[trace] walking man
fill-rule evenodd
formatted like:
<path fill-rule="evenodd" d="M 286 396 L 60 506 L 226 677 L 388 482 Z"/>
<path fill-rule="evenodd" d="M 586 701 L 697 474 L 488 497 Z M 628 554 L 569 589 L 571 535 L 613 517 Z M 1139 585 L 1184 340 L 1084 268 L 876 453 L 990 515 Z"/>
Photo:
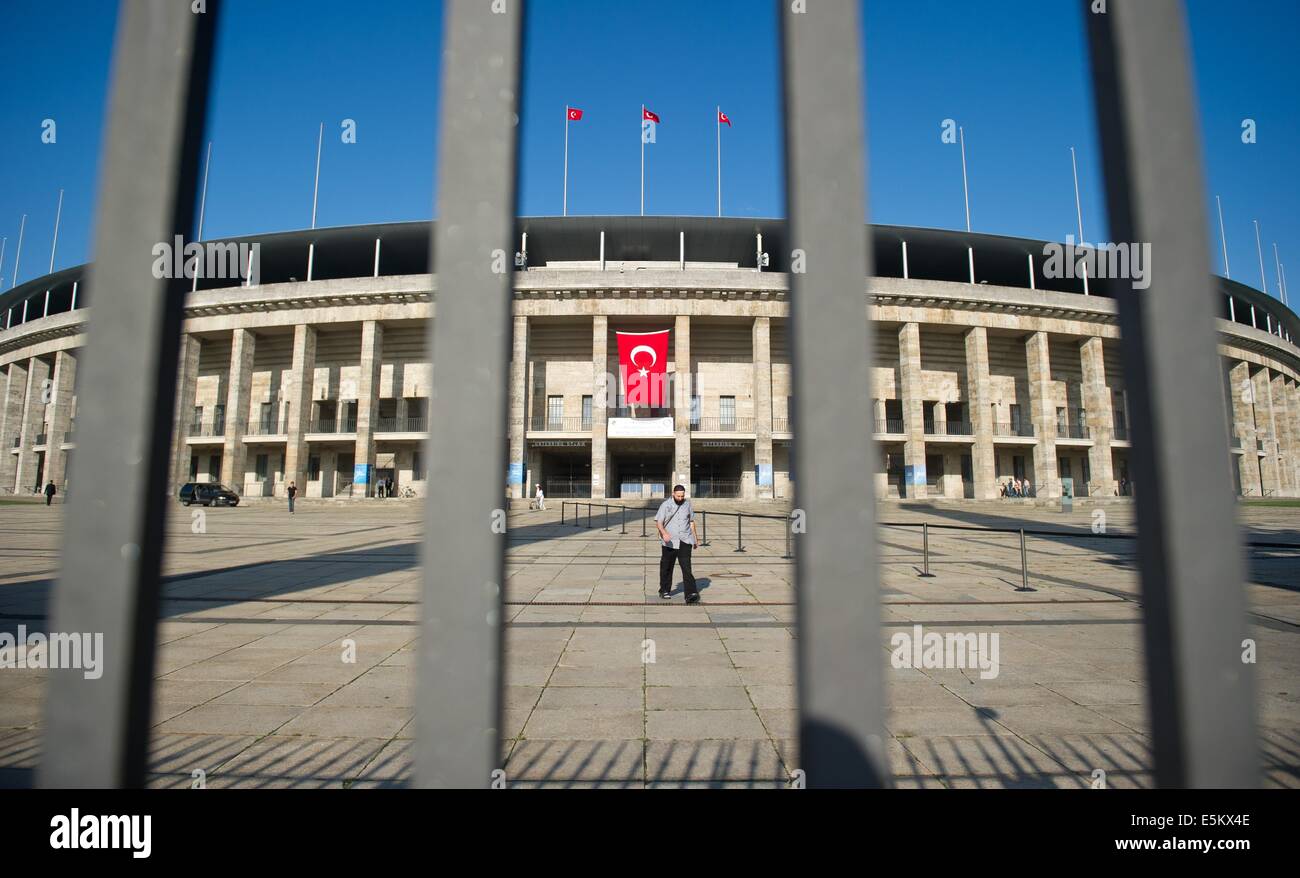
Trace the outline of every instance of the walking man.
<path fill-rule="evenodd" d="M 542 511 L 545 511 L 545 507 L 544 503 L 545 497 L 542 485 L 541 485 L 540 481 L 537 486 L 536 497 L 537 508 Z"/>
<path fill-rule="evenodd" d="M 297 492 L 296 483 L 291 480 L 287 488 L 288 507 L 291 514 L 294 514 L 294 506 L 296 494 Z"/>
<path fill-rule="evenodd" d="M 46 505 L 50 506 L 57 490 L 54 483 L 51 479 L 46 485 L 44 489 L 44 493 L 46 497 Z"/>
<path fill-rule="evenodd" d="M 691 554 L 693 546 L 699 542 L 691 502 L 687 500 L 684 485 L 678 484 L 673 487 L 672 497 L 664 501 L 655 517 L 655 524 L 662 542 L 660 569 L 659 596 L 667 601 L 671 596 L 674 563 L 680 563 L 686 603 L 691 604 L 697 603 L 700 599 L 691 567 Z"/>

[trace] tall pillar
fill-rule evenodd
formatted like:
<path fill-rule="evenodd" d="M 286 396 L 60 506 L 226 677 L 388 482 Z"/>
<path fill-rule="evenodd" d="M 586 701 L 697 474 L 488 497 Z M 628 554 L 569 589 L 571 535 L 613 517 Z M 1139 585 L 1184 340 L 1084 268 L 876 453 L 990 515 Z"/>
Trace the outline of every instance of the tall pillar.
<path fill-rule="evenodd" d="M 1286 458 L 1293 474 L 1293 483 L 1295 496 L 1300 496 L 1300 393 L 1297 389 L 1296 383 L 1287 379 L 1284 384 L 1283 392 L 1286 396 L 1291 440 L 1287 452 Z"/>
<path fill-rule="evenodd" d="M 242 496 L 245 491 L 247 448 L 243 441 L 246 427 L 245 423 L 250 414 L 251 381 L 257 336 L 249 329 L 234 329 L 232 337 L 231 356 L 228 377 L 228 391 L 225 409 L 226 417 L 223 451 L 222 472 L 229 481 L 229 485 Z"/>
<path fill-rule="evenodd" d="M 66 489 L 66 454 L 61 447 L 70 426 L 76 376 L 77 360 L 71 351 L 61 350 L 56 352 L 53 379 L 46 457 L 47 478 L 55 483 L 60 492 Z"/>
<path fill-rule="evenodd" d="M 913 473 L 922 472 L 925 467 L 924 418 L 921 382 L 921 358 L 919 332 L 919 325 L 913 321 L 903 325 L 899 331 L 899 395 L 902 402 L 905 438 L 904 449 L 904 466 L 913 468 Z M 928 489 L 922 479 L 919 485 L 905 485 L 905 493 L 907 497 L 924 498 Z"/>
<path fill-rule="evenodd" d="M 972 466 L 974 482 L 974 497 L 978 499 L 996 499 L 999 495 L 996 479 L 992 398 L 986 328 L 978 325 L 967 332 L 965 338 L 965 350 L 968 406 L 974 441 L 972 448 Z"/>
<path fill-rule="evenodd" d="M 1271 384 L 1268 368 L 1261 368 L 1251 375 L 1255 400 L 1255 413 L 1257 432 L 1257 438 L 1263 440 L 1263 456 L 1258 458 L 1260 465 L 1261 490 L 1267 496 L 1279 496 L 1281 488 L 1277 455 L 1277 431 L 1275 423 Z"/>
<path fill-rule="evenodd" d="M 592 325 L 592 353 L 593 387 L 591 436 L 591 478 L 590 495 L 592 499 L 604 499 L 608 496 L 607 485 L 609 474 L 607 459 L 607 420 L 610 397 L 614 391 L 611 387 L 608 360 L 608 318 L 604 315 L 594 315 Z"/>
<path fill-rule="evenodd" d="M 5 395 L 3 400 L 2 429 L 0 433 L 0 491 L 9 492 L 15 489 L 18 456 L 12 452 L 14 440 L 21 437 L 22 419 L 28 381 L 28 365 L 26 360 L 12 362 L 8 365 L 5 386 Z"/>
<path fill-rule="evenodd" d="M 509 422 L 508 426 L 509 448 L 507 483 L 507 498 L 518 499 L 523 497 L 526 489 L 524 482 L 528 464 L 525 453 L 525 439 L 527 404 L 527 381 L 528 317 L 516 315 L 513 319 L 512 342 L 512 355 L 510 367 L 509 410 Z M 404 402 L 399 400 L 399 408 L 404 408 Z"/>
<path fill-rule="evenodd" d="M 289 387 L 286 438 L 286 454 L 284 480 L 286 488 L 290 481 L 295 482 L 301 497 L 306 495 L 306 469 L 309 453 L 306 437 L 309 427 L 310 408 L 312 403 L 317 341 L 317 331 L 315 327 L 299 323 L 294 330 L 294 343 L 292 359 L 292 380 Z"/>
<path fill-rule="evenodd" d="M 1082 381 L 1081 392 L 1083 404 L 1086 410 L 1086 422 L 1093 445 L 1087 450 L 1091 479 L 1088 488 L 1090 495 L 1113 496 L 1118 486 L 1113 473 L 1113 460 L 1111 446 L 1114 434 L 1113 413 L 1110 390 L 1106 380 L 1103 339 L 1094 336 L 1082 342 L 1080 346 Z"/>
<path fill-rule="evenodd" d="M 376 455 L 376 446 L 374 434 L 378 418 L 384 329 L 382 323 L 374 320 L 368 320 L 363 323 L 357 406 L 358 414 L 355 450 L 355 464 L 366 464 L 368 480 L 359 492 L 354 482 L 352 497 L 357 498 L 374 495 Z"/>
<path fill-rule="evenodd" d="M 690 398 L 693 391 L 691 379 L 691 347 L 690 332 L 691 324 L 689 315 L 678 315 L 675 320 L 675 376 L 674 425 L 675 430 L 673 483 L 682 483 L 689 488 L 691 481 Z M 671 492 L 671 484 L 665 487 Z"/>
<path fill-rule="evenodd" d="M 770 337 L 770 317 L 757 317 L 753 322 L 753 396 L 755 427 L 754 457 L 756 494 L 759 499 L 770 499 L 774 498 L 772 431 L 772 387 Z"/>
<path fill-rule="evenodd" d="M 15 493 L 28 494 L 36 485 L 36 452 L 33 447 L 36 443 L 36 436 L 45 428 L 45 407 L 50 398 L 50 364 L 38 357 L 32 357 L 27 363 L 27 400 L 23 407 L 22 441 L 18 447 L 18 476 Z"/>
<path fill-rule="evenodd" d="M 1053 498 L 1061 495 L 1056 453 L 1056 422 L 1051 389 L 1051 376 L 1048 334 L 1042 330 L 1030 335 L 1026 340 L 1027 375 L 1031 406 L 1031 412 L 1036 438 L 1033 455 L 1035 471 L 1033 480 L 1037 496 Z"/>
<path fill-rule="evenodd" d="M 180 342 L 175 412 L 173 422 L 170 496 L 175 497 L 181 486 L 189 481 L 191 453 L 187 441 L 195 398 L 202 341 L 198 336 L 183 332 Z"/>
<path fill-rule="evenodd" d="M 1276 434 L 1276 456 L 1281 494 L 1290 497 L 1296 494 L 1296 485 L 1294 468 L 1292 464 L 1293 448 L 1295 439 L 1292 429 L 1292 421 L 1285 377 L 1282 373 L 1274 373 L 1270 379 Z"/>
<path fill-rule="evenodd" d="M 1244 496 L 1261 496 L 1260 466 L 1257 451 L 1257 435 L 1255 427 L 1254 404 L 1255 395 L 1253 382 L 1250 375 L 1250 364 L 1244 361 L 1237 361 L 1229 371 L 1229 390 L 1236 433 L 1240 441 L 1242 452 L 1237 458 L 1241 488 Z"/>

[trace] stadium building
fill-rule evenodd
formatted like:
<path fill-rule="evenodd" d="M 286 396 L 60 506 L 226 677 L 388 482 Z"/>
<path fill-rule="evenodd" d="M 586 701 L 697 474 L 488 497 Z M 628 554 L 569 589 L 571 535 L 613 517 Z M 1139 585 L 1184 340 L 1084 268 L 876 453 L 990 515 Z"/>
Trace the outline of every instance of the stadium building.
<path fill-rule="evenodd" d="M 530 497 L 540 482 L 549 497 L 650 498 L 683 481 L 696 497 L 790 498 L 794 482 L 788 280 L 793 259 L 784 221 L 669 217 L 521 218 L 516 240 L 507 494 Z M 1047 242 L 919 228 L 868 226 L 874 273 L 856 292 L 876 333 L 870 390 L 845 386 L 846 398 L 869 391 L 879 456 L 873 477 L 878 497 L 993 498 L 1010 478 L 1028 479 L 1039 497 L 1115 497 L 1144 481 L 1130 462 L 1131 434 L 1115 303 L 1101 278 L 1055 276 Z M 427 489 L 423 442 L 431 413 L 427 321 L 435 318 L 436 275 L 430 275 L 430 223 L 405 223 L 289 232 L 220 242 L 257 246 L 231 277 L 198 279 L 186 303 L 171 466 L 172 488 L 189 481 L 222 481 L 246 497 L 281 497 L 292 479 L 307 497 L 364 497 L 381 478 L 421 496 Z M 25 282 L 0 296 L 1 491 L 26 493 L 52 479 L 62 491 L 76 443 L 76 371 L 94 291 L 84 265 Z M 1244 496 L 1300 496 L 1300 325 L 1288 307 L 1251 287 L 1219 278 L 1221 386 L 1204 388 L 1205 405 L 1227 407 L 1231 471 Z M 668 403 L 655 409 L 628 406 L 619 377 L 617 333 L 669 330 Z"/>

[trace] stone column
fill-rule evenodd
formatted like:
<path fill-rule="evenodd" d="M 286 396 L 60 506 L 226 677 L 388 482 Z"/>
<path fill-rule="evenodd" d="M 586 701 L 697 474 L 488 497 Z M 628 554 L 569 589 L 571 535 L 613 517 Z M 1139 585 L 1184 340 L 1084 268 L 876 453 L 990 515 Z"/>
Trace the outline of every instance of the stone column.
<path fill-rule="evenodd" d="M 1255 401 L 1255 413 L 1257 429 L 1257 438 L 1264 440 L 1263 457 L 1256 456 L 1260 464 L 1261 490 L 1273 496 L 1279 495 L 1281 488 L 1277 455 L 1277 434 L 1269 373 L 1268 368 L 1262 368 L 1251 375 Z"/>
<path fill-rule="evenodd" d="M 681 483 L 689 489 L 691 478 L 690 398 L 693 390 L 690 379 L 691 367 L 690 315 L 677 315 L 675 322 L 675 362 L 676 376 L 674 382 L 676 390 L 674 404 L 674 424 L 675 430 L 673 483 Z M 672 484 L 668 484 L 665 489 L 671 492 Z"/>
<path fill-rule="evenodd" d="M 1294 475 L 1293 481 L 1296 496 L 1300 496 L 1300 391 L 1295 382 L 1288 380 L 1284 389 L 1287 399 L 1288 412 L 1290 417 L 1291 444 L 1288 450 L 1288 459 Z"/>
<path fill-rule="evenodd" d="M 1037 497 L 1060 498 L 1061 492 L 1056 453 L 1056 422 L 1051 387 L 1051 376 L 1048 334 L 1042 330 L 1030 335 L 1026 340 L 1026 349 L 1028 384 L 1031 404 L 1031 413 L 1036 439 L 1033 453 L 1035 470 L 1033 480 Z"/>
<path fill-rule="evenodd" d="M 183 332 L 180 342 L 175 414 L 173 418 L 171 476 L 170 495 L 174 498 L 182 485 L 188 482 L 191 453 L 187 441 L 197 387 L 197 380 L 202 343 L 201 338 Z"/>
<path fill-rule="evenodd" d="M 312 326 L 301 324 L 294 327 L 294 343 L 292 359 L 292 379 L 288 395 L 288 407 L 286 433 L 285 488 L 291 480 L 296 483 L 300 497 L 306 495 L 306 471 L 309 449 L 306 439 L 312 402 L 317 340 L 317 329 Z"/>
<path fill-rule="evenodd" d="M 770 335 L 770 317 L 759 317 L 754 319 L 753 330 L 753 397 L 755 424 L 755 434 L 754 455 L 756 494 L 759 499 L 773 499 L 772 398 Z M 759 484 L 759 472 L 765 469 L 769 478 L 769 485 Z"/>
<path fill-rule="evenodd" d="M 921 380 L 919 325 L 913 321 L 903 325 L 899 331 L 899 377 L 898 388 L 903 410 L 903 427 L 906 437 L 904 445 L 904 466 L 924 469 L 925 463 L 924 419 Z M 927 489 L 926 483 L 914 486 L 910 484 L 905 485 L 905 497 L 925 498 Z"/>
<path fill-rule="evenodd" d="M 38 357 L 34 357 L 29 360 L 26 392 L 17 467 L 16 493 L 23 494 L 31 492 L 36 483 L 38 455 L 33 447 L 45 424 L 46 407 L 50 392 L 50 364 Z"/>
<path fill-rule="evenodd" d="M 243 441 L 246 427 L 245 423 L 250 414 L 251 379 L 256 345 L 256 335 L 249 329 L 234 329 L 232 337 L 231 357 L 228 378 L 228 389 L 225 409 L 226 417 L 223 451 L 222 471 L 226 476 L 232 489 L 242 496 L 245 492 L 247 448 Z"/>
<path fill-rule="evenodd" d="M 1261 493 L 1260 469 L 1257 448 L 1254 412 L 1254 385 L 1250 375 L 1250 364 L 1244 361 L 1237 361 L 1229 371 L 1229 389 L 1233 420 L 1242 451 L 1238 458 L 1240 482 L 1243 495 L 1259 497 Z"/>
<path fill-rule="evenodd" d="M 1114 433 L 1113 414 L 1111 393 L 1106 381 L 1103 339 L 1095 337 L 1084 340 L 1080 346 L 1082 379 L 1081 394 L 1086 413 L 1086 422 L 1093 445 L 1087 450 L 1091 479 L 1088 489 L 1090 495 L 1107 497 L 1114 496 L 1117 486 L 1113 471 L 1112 442 Z"/>
<path fill-rule="evenodd" d="M 608 361 L 608 318 L 604 315 L 594 315 L 592 323 L 592 353 L 593 387 L 591 443 L 591 485 L 590 494 L 592 499 L 603 499 L 607 497 L 607 483 L 609 477 L 607 455 L 607 429 L 608 405 L 615 390 L 610 384 Z"/>
<path fill-rule="evenodd" d="M 70 426 L 75 386 L 77 360 L 71 351 L 61 350 L 56 353 L 54 371 L 47 446 L 46 464 L 47 478 L 53 481 L 61 493 L 66 489 L 66 454 L 61 447 Z"/>
<path fill-rule="evenodd" d="M 367 465 L 370 479 L 359 492 L 354 484 L 351 496 L 357 498 L 374 495 L 376 448 L 374 434 L 378 418 L 384 330 L 382 322 L 367 320 L 362 325 L 362 340 L 357 399 L 357 425 L 355 451 L 355 463 Z"/>
<path fill-rule="evenodd" d="M 968 406 L 974 441 L 972 448 L 972 467 L 974 482 L 974 498 L 979 499 L 995 499 L 999 496 L 996 476 L 991 385 L 986 327 L 973 327 L 965 335 L 965 350 Z"/>
<path fill-rule="evenodd" d="M 509 423 L 508 427 L 509 445 L 507 484 L 507 498 L 521 499 L 527 487 L 524 483 L 527 467 L 525 448 L 525 438 L 527 407 L 527 385 L 528 317 L 516 315 L 513 319 L 512 344 L 512 357 L 510 367 L 509 410 Z M 398 409 L 404 408 L 404 402 L 399 400 Z"/>
<path fill-rule="evenodd" d="M 7 491 L 15 491 L 18 456 L 13 453 L 13 440 L 21 437 L 22 418 L 28 380 L 28 363 L 24 360 L 10 363 L 7 369 L 5 395 L 3 400 L 2 429 L 0 433 L 0 489 Z"/>
<path fill-rule="evenodd" d="M 1293 462 L 1295 437 L 1293 431 L 1289 396 L 1286 385 L 1287 379 L 1282 373 L 1276 373 L 1271 378 L 1271 397 L 1273 401 L 1277 444 L 1277 459 L 1281 489 L 1283 496 L 1294 496 L 1296 492 L 1296 482 Z"/>

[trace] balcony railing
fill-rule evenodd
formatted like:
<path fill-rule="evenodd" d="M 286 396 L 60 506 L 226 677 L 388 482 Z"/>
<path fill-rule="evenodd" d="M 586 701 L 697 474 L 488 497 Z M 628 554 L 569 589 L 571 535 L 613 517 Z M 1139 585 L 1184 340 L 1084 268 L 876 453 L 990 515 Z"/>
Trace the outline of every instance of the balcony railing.
<path fill-rule="evenodd" d="M 36 435 L 34 444 L 38 446 L 42 445 L 46 445 L 48 440 L 48 433 L 40 433 Z"/>
<path fill-rule="evenodd" d="M 308 432 L 325 434 L 336 433 L 342 434 L 349 433 L 355 433 L 357 422 L 355 418 L 342 419 L 326 418 L 319 418 L 312 421 Z"/>
<path fill-rule="evenodd" d="M 774 417 L 772 421 L 772 432 L 777 433 L 791 432 L 791 419 L 786 417 Z"/>
<path fill-rule="evenodd" d="M 1090 439 L 1090 432 L 1087 425 L 1075 423 L 1073 424 L 1058 424 L 1057 429 L 1058 438 L 1075 439 Z"/>
<path fill-rule="evenodd" d="M 690 430 L 700 432 L 754 432 L 754 419 L 749 417 L 737 418 L 701 417 L 690 422 Z"/>
<path fill-rule="evenodd" d="M 592 422 L 590 418 L 576 417 L 533 417 L 530 423 L 530 430 L 542 432 L 583 432 L 592 430 Z"/>
<path fill-rule="evenodd" d="M 893 434 L 900 435 L 905 434 L 904 420 L 900 418 L 896 419 L 887 418 L 885 419 L 877 419 L 875 423 L 875 432 L 879 434 Z"/>
<path fill-rule="evenodd" d="M 973 435 L 972 425 L 968 422 L 946 421 L 944 422 L 930 422 L 925 425 L 925 431 L 926 435 L 969 436 Z"/>
<path fill-rule="evenodd" d="M 995 422 L 993 431 L 995 436 L 1010 437 L 1023 437 L 1032 438 L 1034 435 L 1033 425 L 1030 423 Z"/>
<path fill-rule="evenodd" d="M 278 424 L 272 421 L 260 421 L 252 422 L 246 424 L 245 435 L 250 436 L 259 436 L 282 435 L 288 432 Z"/>
<path fill-rule="evenodd" d="M 208 438 L 219 437 L 224 436 L 225 430 L 224 419 L 219 421 L 215 421 L 211 423 L 191 423 L 189 429 L 189 436 L 193 437 Z"/>
<path fill-rule="evenodd" d="M 21 448 L 21 437 L 15 437 L 12 444 L 12 448 Z"/>
<path fill-rule="evenodd" d="M 1235 434 L 1229 435 L 1229 440 L 1230 448 L 1235 449 L 1242 449 L 1242 440 L 1240 436 Z"/>
<path fill-rule="evenodd" d="M 1117 420 L 1114 427 L 1113 434 L 1115 440 L 1120 441 L 1127 441 L 1130 439 L 1128 425 Z"/>

